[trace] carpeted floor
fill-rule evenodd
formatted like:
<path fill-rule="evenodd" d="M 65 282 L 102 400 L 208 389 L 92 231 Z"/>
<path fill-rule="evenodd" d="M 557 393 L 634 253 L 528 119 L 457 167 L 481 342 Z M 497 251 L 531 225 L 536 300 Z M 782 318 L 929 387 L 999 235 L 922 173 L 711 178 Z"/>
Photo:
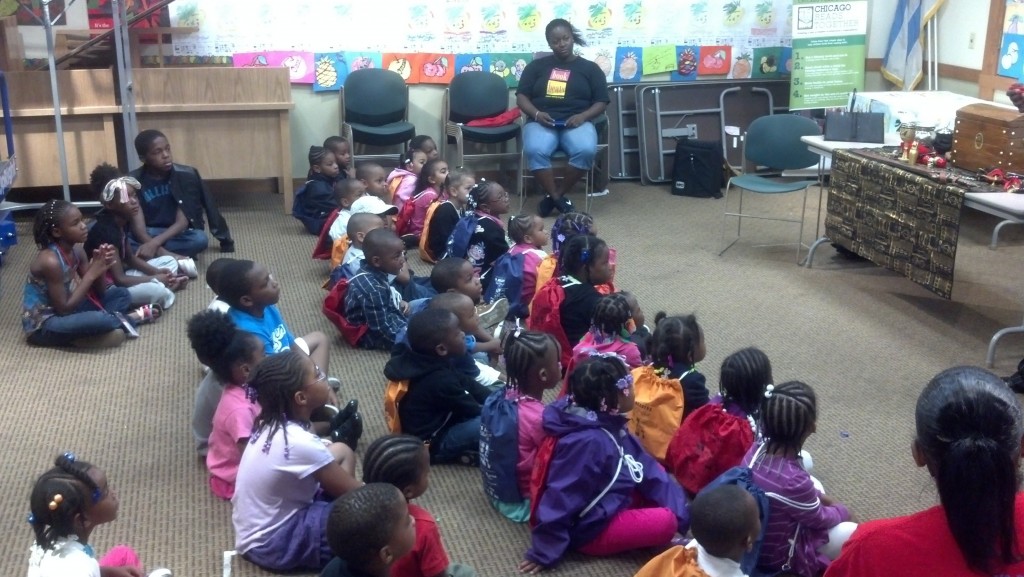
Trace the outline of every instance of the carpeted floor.
<path fill-rule="evenodd" d="M 617 285 L 636 293 L 650 320 L 659 309 L 674 313 L 695 311 L 706 333 L 708 357 L 700 366 L 714 387 L 721 358 L 742 346 L 760 345 L 771 357 L 777 382 L 800 378 L 815 387 L 821 404 L 817 432 L 808 442 L 819 479 L 862 520 L 906 513 L 932 505 L 937 497 L 926 474 L 913 466 L 910 454 L 914 402 L 923 384 L 939 370 L 958 364 L 983 364 L 988 339 L 997 328 L 1020 323 L 1022 306 L 1016 275 L 1024 263 L 1024 233 L 1010 228 L 996 252 L 986 248 L 995 218 L 966 210 L 961 230 L 953 299 L 945 302 L 903 278 L 865 263 L 843 259 L 825 245 L 811 270 L 796 266 L 792 248 L 755 248 L 746 237 L 721 257 L 722 201 L 671 197 L 666 188 L 613 182 L 611 196 L 594 200 L 593 211 L 602 237 L 618 250 Z M 229 504 L 215 499 L 207 488 L 204 467 L 194 454 L 190 425 L 194 389 L 202 374 L 184 334 L 187 318 L 204 308 L 212 296 L 201 280 L 194 282 L 160 322 L 141 328 L 142 337 L 116 350 L 96 353 L 30 348 L 19 331 L 21 286 L 34 253 L 28 220 L 19 224 L 20 245 L 10 251 L 0 272 L 0 324 L 12 335 L 0 355 L 0 368 L 7 376 L 4 397 L 0 507 L 8 519 L 0 535 L 0 575 L 23 575 L 32 533 L 25 521 L 31 484 L 61 451 L 70 450 L 105 469 L 121 500 L 120 519 L 93 532 L 97 551 L 123 541 L 135 546 L 149 567 L 168 566 L 179 576 L 211 577 L 222 573 L 222 553 L 233 546 Z M 279 195 L 220 193 L 217 197 L 237 242 L 237 257 L 266 262 L 283 285 L 281 310 L 295 334 L 317 330 L 336 335 L 320 311 L 325 264 L 308 259 L 313 241 L 293 218 L 282 215 Z M 430 490 L 418 501 L 437 517 L 452 560 L 474 565 L 483 576 L 511 576 L 528 542 L 527 528 L 507 522 L 485 504 L 477 470 L 446 466 L 433 469 Z M 343 380 L 345 393 L 360 399 L 368 425 L 362 446 L 385 431 L 381 410 L 383 353 L 355 351 L 338 342 L 332 351 L 331 372 Z M 607 560 L 571 555 L 558 569 L 559 575 L 630 576 L 648 555 L 636 554 Z M 1024 337 L 1007 337 L 999 349 L 996 371 L 1007 374 L 1024 353 Z M 780 242 L 795 236 L 795 230 L 778 223 L 757 223 L 743 229 L 757 240 Z M 264 575 L 246 561 L 234 560 L 233 575 Z M 797 211 L 798 200 L 772 199 L 775 209 Z M 808 208 L 807 225 L 813 229 L 817 198 Z M 219 255 L 214 251 L 200 257 L 203 266 Z"/>

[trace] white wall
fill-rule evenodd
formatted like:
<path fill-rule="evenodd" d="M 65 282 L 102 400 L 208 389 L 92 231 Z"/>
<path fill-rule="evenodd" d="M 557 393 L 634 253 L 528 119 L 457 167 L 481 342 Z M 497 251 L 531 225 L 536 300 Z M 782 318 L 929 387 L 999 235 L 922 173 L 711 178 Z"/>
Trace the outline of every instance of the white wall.
<path fill-rule="evenodd" d="M 988 0 L 945 0 L 938 13 L 937 23 L 939 62 L 946 64 L 981 70 L 990 6 Z M 884 58 L 889 34 L 898 0 L 870 0 L 870 17 L 868 33 L 868 58 Z M 976 36 L 973 49 L 968 49 L 968 41 L 972 33 Z"/>

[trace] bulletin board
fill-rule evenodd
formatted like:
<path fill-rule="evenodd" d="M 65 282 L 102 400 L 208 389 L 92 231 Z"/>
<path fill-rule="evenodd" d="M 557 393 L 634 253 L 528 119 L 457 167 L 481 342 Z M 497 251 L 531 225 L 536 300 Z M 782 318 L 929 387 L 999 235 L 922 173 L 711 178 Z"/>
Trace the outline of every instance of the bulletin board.
<path fill-rule="evenodd" d="M 510 87 L 515 87 L 523 68 L 539 52 L 548 50 L 543 29 L 552 18 L 566 18 L 579 29 L 588 45 L 579 49 L 582 55 L 598 64 L 611 82 L 639 82 L 645 75 L 670 73 L 672 80 L 682 82 L 710 79 L 781 78 L 788 74 L 791 61 L 792 0 L 695 0 L 685 3 L 674 0 L 510 0 L 503 2 L 452 0 L 381 0 L 358 2 L 351 0 L 180 0 L 170 5 L 171 26 L 198 27 L 200 32 L 173 37 L 174 58 L 182 63 L 229 62 L 236 66 L 288 66 L 293 83 L 311 84 L 314 90 L 338 90 L 350 70 L 380 66 L 401 73 L 408 83 L 447 84 L 455 74 L 470 70 L 488 70 L 505 78 Z"/>

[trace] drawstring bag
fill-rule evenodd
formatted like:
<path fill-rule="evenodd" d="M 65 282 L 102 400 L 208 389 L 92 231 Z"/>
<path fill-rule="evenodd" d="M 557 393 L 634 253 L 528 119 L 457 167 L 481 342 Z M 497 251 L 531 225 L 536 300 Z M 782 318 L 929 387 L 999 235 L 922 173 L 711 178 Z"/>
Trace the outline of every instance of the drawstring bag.
<path fill-rule="evenodd" d="M 727 413 L 721 404 L 707 404 L 693 411 L 677 430 L 668 446 L 665 458 L 664 465 L 690 495 L 694 495 L 730 468 L 738 466 L 754 441 L 753 429 L 747 419 Z"/>
<path fill-rule="evenodd" d="M 681 380 L 667 377 L 667 371 L 648 366 L 632 369 L 634 396 L 634 406 L 629 415 L 628 428 L 638 439 L 647 451 L 660 462 L 664 460 L 669 443 L 680 426 L 683 417 L 684 403 Z"/>

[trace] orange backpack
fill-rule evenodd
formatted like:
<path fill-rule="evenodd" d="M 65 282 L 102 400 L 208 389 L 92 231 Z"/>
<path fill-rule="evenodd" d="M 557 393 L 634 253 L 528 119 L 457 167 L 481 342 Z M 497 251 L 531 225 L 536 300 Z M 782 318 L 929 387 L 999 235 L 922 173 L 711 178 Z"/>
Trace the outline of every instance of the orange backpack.
<path fill-rule="evenodd" d="M 669 444 L 681 424 L 684 410 L 684 400 L 681 379 L 669 378 L 665 369 L 657 369 L 652 366 L 643 366 L 632 369 L 634 397 L 634 406 L 629 415 L 628 428 L 650 454 L 660 462 L 664 461 Z"/>
<path fill-rule="evenodd" d="M 436 263 L 437 259 L 436 255 L 430 253 L 428 244 L 431 222 L 434 212 L 443 201 L 435 200 L 428 207 L 425 217 L 423 230 L 421 234 L 418 246 L 420 258 L 425 262 L 432 264 Z"/>
<path fill-rule="evenodd" d="M 409 382 L 407 379 L 397 381 L 393 380 L 389 380 L 385 388 L 384 401 L 384 407 L 385 419 L 389 432 L 398 434 L 402 432 L 399 414 L 399 405 L 401 401 L 408 392 Z"/>
<path fill-rule="evenodd" d="M 347 234 L 343 234 L 338 240 L 334 241 L 331 251 L 330 262 L 330 267 L 332 270 L 341 264 L 347 251 L 351 245 Z"/>

